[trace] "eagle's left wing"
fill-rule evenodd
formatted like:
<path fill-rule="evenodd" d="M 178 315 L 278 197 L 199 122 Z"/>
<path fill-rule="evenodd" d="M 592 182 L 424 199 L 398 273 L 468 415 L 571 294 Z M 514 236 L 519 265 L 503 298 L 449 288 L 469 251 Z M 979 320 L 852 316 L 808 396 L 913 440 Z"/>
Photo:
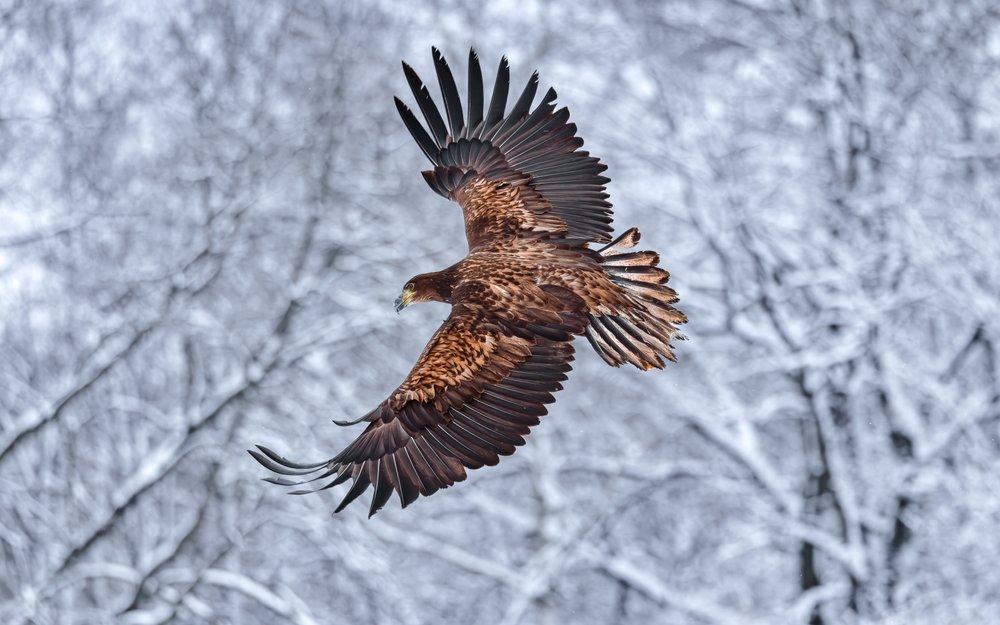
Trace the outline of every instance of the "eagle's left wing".
<path fill-rule="evenodd" d="M 443 97 L 445 114 L 444 118 L 414 70 L 404 63 L 404 73 L 426 123 L 426 129 L 403 102 L 396 97 L 397 109 L 411 134 L 434 167 L 422 173 L 433 190 L 462 205 L 469 250 L 505 244 L 519 237 L 542 237 L 580 245 L 590 242 L 606 243 L 610 241 L 612 211 L 604 185 L 610 180 L 601 174 L 607 167 L 581 148 L 583 144 L 566 108 L 555 110 L 556 91 L 549 89 L 535 108 L 531 109 L 538 85 L 538 73 L 533 74 L 511 109 L 506 108 L 511 78 L 506 58 L 501 61 L 488 108 L 484 110 L 484 84 L 478 56 L 471 50 L 469 59 L 467 117 L 451 70 L 438 50 L 433 50 L 434 62 Z"/>
<path fill-rule="evenodd" d="M 499 456 L 510 455 L 538 421 L 565 378 L 573 358 L 572 335 L 582 330 L 580 322 L 568 314 L 563 323 L 526 317 L 513 321 L 502 320 L 477 306 L 457 305 L 429 343 L 408 376 L 392 395 L 359 421 L 370 422 L 364 432 L 337 456 L 323 463 L 301 464 L 289 461 L 263 446 L 249 452 L 265 467 L 282 475 L 303 476 L 320 473 L 307 481 L 333 478 L 317 491 L 354 480 L 337 513 L 373 485 L 374 491 L 369 514 L 377 512 L 396 491 L 404 508 L 421 495 L 426 496 L 466 478 L 466 470 L 498 463 Z M 266 478 L 281 485 L 303 484 L 284 478 Z"/>

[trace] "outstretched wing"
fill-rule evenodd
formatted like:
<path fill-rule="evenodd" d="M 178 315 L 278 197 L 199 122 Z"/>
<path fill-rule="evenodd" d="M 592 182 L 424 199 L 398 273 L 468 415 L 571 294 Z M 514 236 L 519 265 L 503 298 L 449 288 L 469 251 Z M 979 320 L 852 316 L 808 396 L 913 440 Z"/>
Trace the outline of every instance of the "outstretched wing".
<path fill-rule="evenodd" d="M 510 112 L 505 112 L 511 77 L 506 57 L 501 60 L 490 104 L 484 115 L 483 77 L 475 50 L 469 56 L 467 116 L 463 116 L 462 105 L 451 69 L 437 49 L 431 49 L 445 107 L 443 118 L 425 86 L 410 66 L 403 64 L 404 73 L 426 122 L 426 129 L 400 98 L 395 99 L 398 112 L 415 140 L 435 167 L 423 174 L 431 188 L 445 197 L 458 201 L 463 209 L 469 248 L 474 249 L 525 236 L 556 238 L 575 244 L 610 241 L 612 211 L 604 185 L 610 180 L 600 175 L 607 167 L 579 147 L 583 145 L 565 107 L 555 110 L 556 91 L 549 89 L 534 110 L 530 110 L 538 85 L 538 74 L 534 72 Z"/>
<path fill-rule="evenodd" d="M 538 325 L 522 319 L 516 323 L 495 319 L 478 307 L 459 304 L 428 344 L 410 374 L 392 395 L 359 421 L 370 421 L 364 432 L 342 452 L 327 462 L 312 464 L 292 463 L 266 448 L 250 452 L 263 466 L 282 475 L 303 476 L 320 473 L 307 481 L 333 479 L 315 490 L 322 490 L 353 479 L 352 485 L 336 511 L 341 510 L 373 485 L 374 489 L 369 516 L 378 511 L 396 491 L 403 506 L 466 478 L 466 470 L 498 463 L 499 457 L 512 454 L 546 410 L 570 368 L 573 357 L 572 334 L 582 331 L 581 323 L 568 317 L 565 324 Z M 284 478 L 267 478 L 281 485 L 303 484 Z"/>

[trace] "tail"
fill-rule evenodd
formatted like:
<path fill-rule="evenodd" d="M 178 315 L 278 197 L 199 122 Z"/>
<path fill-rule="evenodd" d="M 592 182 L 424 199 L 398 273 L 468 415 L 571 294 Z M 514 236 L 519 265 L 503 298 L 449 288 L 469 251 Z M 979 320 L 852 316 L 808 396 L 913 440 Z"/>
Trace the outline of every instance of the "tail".
<path fill-rule="evenodd" d="M 608 364 L 617 367 L 628 362 L 643 370 L 664 367 L 663 358 L 676 361 L 670 341 L 684 339 L 677 326 L 687 321 L 686 316 L 672 305 L 678 301 L 677 293 L 666 284 L 669 278 L 667 271 L 656 266 L 660 256 L 654 251 L 624 252 L 619 248 L 632 248 L 641 236 L 636 228 L 632 228 L 597 252 L 603 257 L 602 266 L 610 279 L 634 305 L 631 309 L 612 315 L 589 315 L 590 323 L 585 333 L 592 346 Z"/>

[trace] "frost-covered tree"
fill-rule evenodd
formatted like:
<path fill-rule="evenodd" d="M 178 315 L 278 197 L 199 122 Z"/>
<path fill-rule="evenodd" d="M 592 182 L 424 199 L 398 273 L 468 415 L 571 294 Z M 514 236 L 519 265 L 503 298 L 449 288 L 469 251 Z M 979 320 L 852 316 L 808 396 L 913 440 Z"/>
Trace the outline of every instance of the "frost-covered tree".
<path fill-rule="evenodd" d="M 995 614 L 998 592 L 998 320 L 1000 13 L 991 2 L 767 1 L 489 4 L 206 1 L 146 4 L 104 0 L 0 2 L 0 618 L 9 623 L 381 622 L 546 623 L 983 623 Z M 639 226 L 650 248 L 661 250 L 690 320 L 677 364 L 654 374 L 612 370 L 583 348 L 558 402 L 516 456 L 402 512 L 391 507 L 369 521 L 361 508 L 331 517 L 336 495 L 292 498 L 256 479 L 263 474 L 243 450 L 255 442 L 325 458 L 356 434 L 331 424 L 369 411 L 400 381 L 447 310 L 441 306 L 394 315 L 391 300 L 411 274 L 448 265 L 465 254 L 459 210 L 427 190 L 417 171 L 427 165 L 397 118 L 390 96 L 406 92 L 400 58 L 429 74 L 431 44 L 458 59 L 474 44 L 491 80 L 492 61 L 509 54 L 516 83 L 536 68 L 570 109 L 588 148 L 608 164 L 618 227 Z"/>

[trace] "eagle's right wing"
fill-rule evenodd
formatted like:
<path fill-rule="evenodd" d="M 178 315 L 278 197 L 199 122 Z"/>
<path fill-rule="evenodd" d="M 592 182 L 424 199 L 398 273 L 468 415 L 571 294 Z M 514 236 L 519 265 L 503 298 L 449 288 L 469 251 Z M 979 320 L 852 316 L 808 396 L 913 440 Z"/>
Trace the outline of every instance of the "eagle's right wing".
<path fill-rule="evenodd" d="M 376 513 L 396 491 L 404 508 L 421 495 L 426 496 L 466 478 L 465 470 L 498 463 L 500 456 L 512 454 L 554 399 L 551 393 L 560 390 L 573 358 L 572 335 L 583 330 L 580 320 L 567 316 L 565 323 L 533 322 L 530 314 L 514 322 L 502 320 L 479 307 L 459 304 L 435 334 L 405 380 L 383 403 L 359 420 L 370 422 L 362 434 L 339 454 L 325 463 L 303 464 L 291 462 L 264 447 L 250 452 L 262 465 L 279 474 L 298 476 L 320 473 L 307 481 L 332 478 L 318 491 L 353 479 L 352 485 L 336 511 L 340 511 L 373 485 L 374 489 L 369 515 Z M 282 485 L 302 484 L 283 478 L 267 478 Z"/>
<path fill-rule="evenodd" d="M 534 110 L 530 110 L 538 85 L 538 74 L 533 74 L 512 109 L 505 113 L 510 80 L 507 58 L 501 60 L 491 101 L 484 114 L 483 78 L 477 54 L 470 50 L 466 117 L 451 70 L 437 48 L 432 51 L 445 107 L 447 124 L 420 78 L 405 62 L 403 70 L 427 125 L 426 129 L 407 106 L 396 97 L 396 104 L 405 125 L 435 168 L 422 173 L 434 191 L 462 205 L 470 250 L 506 242 L 518 237 L 535 236 L 560 239 L 575 244 L 610 241 L 612 211 L 604 185 L 610 180 L 600 175 L 607 167 L 579 147 L 583 145 L 565 107 L 555 111 L 556 92 L 550 88 Z"/>

